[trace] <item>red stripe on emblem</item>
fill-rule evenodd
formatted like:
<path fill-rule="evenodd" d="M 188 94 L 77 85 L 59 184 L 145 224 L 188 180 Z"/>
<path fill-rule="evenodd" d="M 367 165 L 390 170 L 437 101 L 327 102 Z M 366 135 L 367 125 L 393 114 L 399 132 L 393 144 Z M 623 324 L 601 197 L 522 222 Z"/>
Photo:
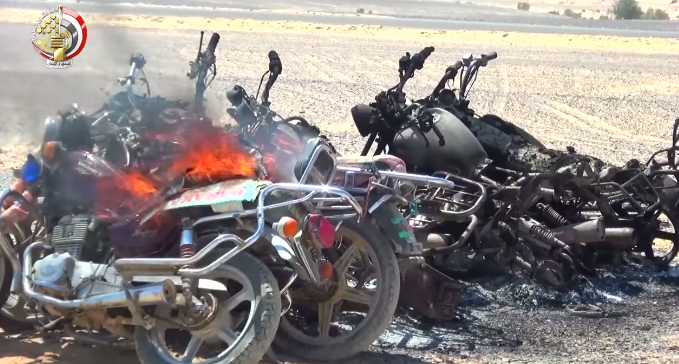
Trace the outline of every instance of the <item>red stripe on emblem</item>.
<path fill-rule="evenodd" d="M 80 46 L 71 54 L 66 56 L 65 59 L 71 59 L 78 55 L 84 48 L 87 38 L 87 28 L 83 18 L 76 12 L 70 9 L 64 7 L 60 7 L 62 12 L 73 17 L 78 23 L 79 27 L 81 30 L 80 35 L 82 39 Z"/>

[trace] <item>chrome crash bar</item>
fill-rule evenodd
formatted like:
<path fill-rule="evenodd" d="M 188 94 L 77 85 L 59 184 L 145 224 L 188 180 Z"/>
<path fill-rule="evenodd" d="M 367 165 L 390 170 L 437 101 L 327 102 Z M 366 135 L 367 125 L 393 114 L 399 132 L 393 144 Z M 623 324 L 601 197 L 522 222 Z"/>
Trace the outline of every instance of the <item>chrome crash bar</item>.
<path fill-rule="evenodd" d="M 478 211 L 485 201 L 487 196 L 486 190 L 483 184 L 458 176 L 450 176 L 449 179 L 417 174 L 391 171 L 387 170 L 381 170 L 377 172 L 379 177 L 411 182 L 417 186 L 434 187 L 443 189 L 454 190 L 457 185 L 453 180 L 457 180 L 467 185 L 473 185 L 478 192 L 478 196 L 471 207 L 462 212 L 442 211 L 445 215 L 467 215 L 474 214 Z M 341 166 L 337 166 L 337 172 L 343 172 L 348 175 L 352 174 L 369 175 L 374 175 L 374 173 L 357 167 Z"/>
<path fill-rule="evenodd" d="M 212 221 L 256 215 L 257 219 L 257 228 L 254 234 L 244 240 L 233 234 L 221 234 L 193 256 L 188 258 L 129 258 L 119 259 L 113 262 L 113 267 L 123 275 L 132 276 L 136 274 L 153 275 L 177 275 L 189 277 L 198 277 L 210 273 L 229 260 L 252 245 L 264 234 L 266 225 L 264 211 L 312 200 L 317 194 L 338 196 L 342 201 L 350 204 L 356 211 L 358 216 L 362 216 L 364 210 L 351 194 L 339 188 L 323 185 L 303 185 L 292 183 L 278 183 L 269 185 L 263 188 L 258 197 L 257 208 L 245 211 L 225 213 L 200 219 L 194 222 L 193 226 Z M 33 261 L 32 254 L 35 249 L 49 249 L 49 246 L 41 242 L 32 243 L 24 252 L 23 259 L 23 273 L 21 263 L 11 244 L 7 239 L 4 234 L 0 233 L 0 249 L 2 253 L 9 261 L 14 272 L 11 292 L 18 293 L 23 285 L 23 292 L 30 297 L 38 298 L 42 301 L 48 302 L 52 299 L 33 291 L 30 278 Z M 265 198 L 275 191 L 280 190 L 307 192 L 305 196 L 292 200 L 269 205 L 265 205 Z M 236 246 L 205 267 L 195 268 L 189 268 L 204 258 L 217 248 L 228 243 L 235 243 Z M 154 302 L 172 300 L 162 295 L 163 284 L 149 286 L 138 292 L 132 292 L 145 297 L 147 301 Z M 89 307 L 95 303 L 86 300 L 64 301 L 54 299 L 53 304 L 64 307 L 75 308 Z M 19 199 L 23 198 L 21 194 L 11 189 L 5 189 L 0 195 L 0 205 L 9 195 L 16 195 Z M 121 298 L 120 291 L 116 297 L 106 297 L 119 304 Z M 30 204 L 26 199 L 25 203 Z"/>
<path fill-rule="evenodd" d="M 257 215 L 257 228 L 254 234 L 244 240 L 233 234 L 221 234 L 193 256 L 188 258 L 127 258 L 119 259 L 113 262 L 113 267 L 123 275 L 133 275 L 138 272 L 166 273 L 172 271 L 181 276 L 190 277 L 198 277 L 208 274 L 254 244 L 264 234 L 265 226 L 264 211 L 292 205 L 310 200 L 317 194 L 330 195 L 337 195 L 347 202 L 358 212 L 358 216 L 361 216 L 363 211 L 361 206 L 351 194 L 339 188 L 322 185 L 303 185 L 291 183 L 275 183 L 263 188 L 258 198 L 258 205 L 256 209 L 238 212 L 231 212 L 203 218 L 194 222 L 193 227 L 206 222 L 234 218 L 252 215 Z M 306 192 L 309 194 L 297 199 L 265 206 L 265 198 L 273 192 L 283 190 L 298 192 Z M 237 245 L 205 267 L 195 268 L 190 267 L 204 258 L 218 247 L 227 243 L 233 243 Z"/>

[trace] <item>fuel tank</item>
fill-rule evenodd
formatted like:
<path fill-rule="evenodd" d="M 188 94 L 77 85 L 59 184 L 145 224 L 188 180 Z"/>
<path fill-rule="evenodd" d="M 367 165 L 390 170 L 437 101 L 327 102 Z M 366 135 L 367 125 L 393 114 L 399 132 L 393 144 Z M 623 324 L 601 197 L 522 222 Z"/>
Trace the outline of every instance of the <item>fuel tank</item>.
<path fill-rule="evenodd" d="M 444 137 L 445 142 L 444 146 L 439 146 L 439 139 L 433 130 L 424 133 L 425 139 L 421 131 L 415 127 L 409 127 L 399 132 L 394 139 L 393 148 L 389 153 L 401 158 L 409 168 L 416 167 L 423 172 L 430 173 L 443 170 L 452 172 L 457 170 L 462 177 L 471 177 L 475 169 L 488 157 L 482 146 L 473 134 L 462 121 L 449 112 L 439 108 L 433 108 L 426 111 L 433 113 L 433 122 Z"/>
<path fill-rule="evenodd" d="M 55 170 L 50 179 L 50 208 L 52 216 L 62 216 L 74 214 L 88 214 L 97 216 L 107 235 L 117 257 L 141 257 L 150 256 L 167 250 L 176 240 L 171 238 L 179 231 L 178 218 L 173 216 L 157 216 L 141 225 L 135 215 L 135 211 L 122 211 L 121 202 L 133 197 L 130 192 L 124 189 L 126 175 L 98 156 L 84 151 L 76 151 L 69 153 L 59 168 Z M 103 213 L 110 209 L 110 214 Z"/>

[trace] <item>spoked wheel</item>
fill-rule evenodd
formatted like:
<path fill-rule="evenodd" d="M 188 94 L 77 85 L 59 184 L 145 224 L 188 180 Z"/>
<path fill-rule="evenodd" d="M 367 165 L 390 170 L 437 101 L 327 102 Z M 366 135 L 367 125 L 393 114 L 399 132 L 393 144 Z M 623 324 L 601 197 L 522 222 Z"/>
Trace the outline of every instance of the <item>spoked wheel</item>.
<path fill-rule="evenodd" d="M 157 307 L 157 316 L 169 318 L 174 321 L 181 321 L 192 327 L 188 330 L 186 325 L 180 329 L 176 324 L 159 319 L 156 325 L 150 331 L 140 327 L 136 328 L 135 339 L 138 356 L 142 364 L 158 364 L 202 362 L 212 364 L 257 364 L 265 354 L 274 338 L 280 319 L 281 303 L 278 285 L 272 273 L 261 261 L 246 253 L 241 253 L 224 265 L 203 278 L 214 280 L 224 284 L 228 291 L 199 291 L 196 296 L 201 298 L 208 308 L 199 314 L 182 316 L 177 311 L 167 307 Z"/>
<path fill-rule="evenodd" d="M 634 255 L 642 261 L 641 254 L 654 265 L 665 270 L 676 257 L 679 252 L 679 215 L 673 211 L 664 207 L 660 207 L 656 211 L 648 213 L 645 219 L 639 218 L 636 228 L 637 242 L 637 251 Z"/>
<path fill-rule="evenodd" d="M 300 359 L 313 360 L 334 361 L 353 356 L 369 347 L 387 328 L 395 311 L 400 291 L 400 279 L 397 260 L 390 242 L 380 232 L 378 228 L 367 221 L 360 223 L 353 221 L 343 221 L 336 233 L 335 251 L 338 256 L 333 265 L 333 277 L 318 284 L 308 283 L 291 291 L 292 307 L 282 319 L 278 334 L 274 343 L 276 348 Z"/>

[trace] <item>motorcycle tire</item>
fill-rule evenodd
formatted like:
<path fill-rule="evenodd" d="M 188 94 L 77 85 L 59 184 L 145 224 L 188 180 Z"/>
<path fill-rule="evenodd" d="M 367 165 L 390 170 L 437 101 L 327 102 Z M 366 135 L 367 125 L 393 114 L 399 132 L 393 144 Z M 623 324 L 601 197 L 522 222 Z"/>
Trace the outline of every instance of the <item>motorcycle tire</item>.
<path fill-rule="evenodd" d="M 11 300 L 16 300 L 14 304 L 9 307 L 5 306 L 0 311 L 0 329 L 6 333 L 13 334 L 35 329 L 34 325 L 38 323 L 36 316 L 29 316 L 28 312 L 24 309 L 26 302 L 20 295 L 15 297 L 8 297 L 6 301 L 7 304 Z"/>
<path fill-rule="evenodd" d="M 243 338 L 235 344 L 236 348 L 223 359 L 212 364 L 258 364 L 266 353 L 274 339 L 279 324 L 282 307 L 277 280 L 269 269 L 263 262 L 251 255 L 243 252 L 229 260 L 228 265 L 235 267 L 247 277 L 255 291 L 255 313 L 252 320 L 248 322 L 243 330 L 245 332 Z M 151 333 L 141 326 L 137 326 L 134 337 L 137 354 L 141 364 L 167 364 L 167 362 L 159 352 L 165 348 L 157 348 L 151 338 Z"/>
<path fill-rule="evenodd" d="M 397 258 L 392 248 L 392 244 L 376 225 L 365 219 L 360 223 L 351 218 L 343 221 L 338 232 L 344 229 L 351 229 L 354 234 L 362 238 L 366 244 L 372 248 L 376 256 L 382 271 L 382 281 L 377 284 L 380 291 L 379 299 L 371 316 L 366 318 L 367 322 L 361 327 L 361 331 L 354 333 L 343 342 L 324 345 L 314 345 L 297 340 L 294 336 L 285 332 L 284 325 L 292 325 L 282 318 L 280 327 L 273 344 L 274 348 L 298 359 L 314 361 L 332 362 L 351 357 L 363 351 L 371 345 L 382 335 L 389 325 L 397 307 L 400 291 L 400 276 Z"/>
<path fill-rule="evenodd" d="M 35 319 L 30 319 L 23 308 L 26 302 L 21 296 L 11 297 L 10 290 L 14 273 L 8 258 L 0 253 L 2 257 L 0 260 L 0 273 L 2 276 L 0 290 L 0 302 L 4 306 L 0 310 L 0 328 L 3 332 L 12 334 L 34 329 L 34 325 Z M 6 305 L 10 299 L 17 300 L 13 306 L 7 307 Z M 10 236 L 6 236 L 6 239 L 12 240 Z"/>
<path fill-rule="evenodd" d="M 10 295 L 10 291 L 11 285 L 13 278 L 14 273 L 10 262 L 8 258 L 3 254 L 0 260 L 0 274 L 2 274 L 1 284 L 0 289 L 0 302 L 4 305 L 7 301 Z M 3 326 L 0 327 L 5 331 Z"/>

